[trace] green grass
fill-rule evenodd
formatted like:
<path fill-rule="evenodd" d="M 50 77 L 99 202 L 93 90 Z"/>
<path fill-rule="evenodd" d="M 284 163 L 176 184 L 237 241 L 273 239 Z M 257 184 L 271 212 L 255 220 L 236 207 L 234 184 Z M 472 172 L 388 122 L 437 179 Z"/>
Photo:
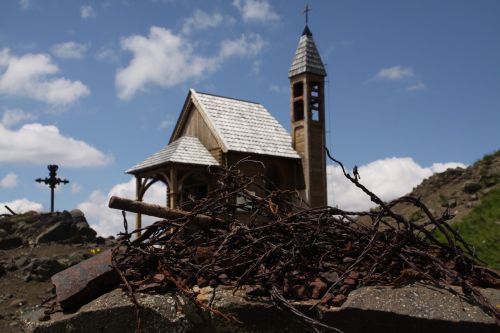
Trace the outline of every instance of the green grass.
<path fill-rule="evenodd" d="M 500 189 L 496 189 L 491 191 L 483 197 L 480 204 L 476 207 L 466 216 L 460 221 L 454 224 L 453 226 L 467 242 L 474 246 L 477 256 L 491 267 L 500 270 Z M 438 235 L 438 238 L 444 241 L 443 235 Z"/>

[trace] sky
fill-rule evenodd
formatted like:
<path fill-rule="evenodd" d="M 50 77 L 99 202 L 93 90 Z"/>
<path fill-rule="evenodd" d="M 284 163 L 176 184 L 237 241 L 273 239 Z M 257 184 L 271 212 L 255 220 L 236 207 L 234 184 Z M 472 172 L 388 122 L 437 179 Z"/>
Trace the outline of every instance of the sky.
<path fill-rule="evenodd" d="M 71 181 L 56 190 L 56 210 L 82 209 L 89 222 L 101 235 L 117 234 L 122 226 L 120 214 L 106 208 L 110 194 L 134 198 L 134 181 L 125 171 L 167 144 L 189 89 L 258 102 L 264 105 L 286 129 L 290 128 L 289 83 L 287 73 L 305 23 L 303 12 L 305 1 L 285 0 L 222 0 L 216 1 L 142 0 L 91 1 L 5 0 L 0 7 L 0 213 L 5 213 L 4 204 L 19 212 L 30 210 L 46 211 L 50 209 L 49 189 L 33 180 L 48 176 L 47 164 L 59 164 L 59 177 Z M 500 2 L 495 0 L 347 1 L 317 1 L 310 1 L 309 25 L 328 73 L 326 87 L 327 144 L 334 156 L 350 169 L 357 164 L 362 182 L 386 201 L 409 192 L 425 178 L 451 167 L 464 167 L 500 148 Z M 339 167 L 328 165 L 328 203 L 346 209 L 368 209 L 370 201 L 342 179 Z M 165 202 L 165 188 L 156 184 L 146 194 L 146 202 Z"/>

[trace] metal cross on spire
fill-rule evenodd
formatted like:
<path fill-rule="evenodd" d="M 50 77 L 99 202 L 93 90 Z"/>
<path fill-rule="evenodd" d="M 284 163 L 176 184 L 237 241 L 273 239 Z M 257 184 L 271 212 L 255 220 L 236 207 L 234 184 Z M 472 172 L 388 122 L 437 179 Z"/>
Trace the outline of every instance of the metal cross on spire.
<path fill-rule="evenodd" d="M 49 177 L 44 179 L 40 178 L 36 179 L 36 182 L 48 184 L 51 190 L 51 212 L 54 212 L 54 190 L 57 185 L 62 184 L 60 183 L 65 184 L 69 183 L 69 181 L 65 179 L 63 179 L 57 178 L 56 172 L 57 174 L 58 166 L 56 165 L 48 165 L 49 173 Z"/>
<path fill-rule="evenodd" d="M 303 12 L 305 15 L 306 23 L 306 27 L 308 24 L 308 13 L 312 10 L 308 3 L 307 3 Z"/>

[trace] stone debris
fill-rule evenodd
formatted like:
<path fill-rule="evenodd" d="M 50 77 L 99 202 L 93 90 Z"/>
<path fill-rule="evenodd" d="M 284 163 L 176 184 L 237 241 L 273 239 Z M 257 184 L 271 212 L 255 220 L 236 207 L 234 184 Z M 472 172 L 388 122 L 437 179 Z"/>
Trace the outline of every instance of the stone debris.
<path fill-rule="evenodd" d="M 479 308 L 464 301 L 459 289 L 451 291 L 438 289 L 417 283 L 398 288 L 388 287 L 363 287 L 351 292 L 349 296 L 341 295 L 336 296 L 340 305 L 333 307 L 320 306 L 317 310 L 325 323 L 337 327 L 347 333 L 397 333 L 401 332 L 410 333 L 496 333 L 498 329 L 493 318 L 487 315 Z M 206 304 L 210 303 L 221 312 L 229 313 L 238 318 L 242 323 L 228 322 L 205 311 L 199 312 L 196 307 L 184 297 L 176 293 L 156 294 L 136 294 L 140 308 L 141 333 L 172 332 L 198 332 L 213 333 L 228 332 L 253 333 L 304 332 L 303 327 L 299 326 L 290 316 L 273 306 L 269 299 L 256 296 L 249 296 L 243 290 L 235 293 L 231 288 L 223 287 L 214 288 L 206 287 L 197 289 L 196 299 Z M 58 313 L 50 315 L 48 320 L 42 309 L 24 316 L 23 325 L 26 333 L 135 333 L 137 325 L 134 306 L 126 292 L 116 289 L 83 306 L 78 312 L 67 314 Z M 487 289 L 482 291 L 492 303 L 500 303 L 500 290 Z M 293 303 L 296 307 L 307 312 L 312 303 L 306 301 Z"/>

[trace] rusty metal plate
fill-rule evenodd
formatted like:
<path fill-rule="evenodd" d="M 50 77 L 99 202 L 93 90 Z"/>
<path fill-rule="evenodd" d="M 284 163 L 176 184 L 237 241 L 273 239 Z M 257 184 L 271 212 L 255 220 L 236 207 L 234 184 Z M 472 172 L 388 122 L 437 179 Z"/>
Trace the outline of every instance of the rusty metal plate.
<path fill-rule="evenodd" d="M 112 250 L 107 250 L 52 276 L 51 280 L 56 289 L 57 300 L 63 310 L 70 310 L 78 308 L 117 286 L 120 280 L 119 276 L 112 266 Z"/>

